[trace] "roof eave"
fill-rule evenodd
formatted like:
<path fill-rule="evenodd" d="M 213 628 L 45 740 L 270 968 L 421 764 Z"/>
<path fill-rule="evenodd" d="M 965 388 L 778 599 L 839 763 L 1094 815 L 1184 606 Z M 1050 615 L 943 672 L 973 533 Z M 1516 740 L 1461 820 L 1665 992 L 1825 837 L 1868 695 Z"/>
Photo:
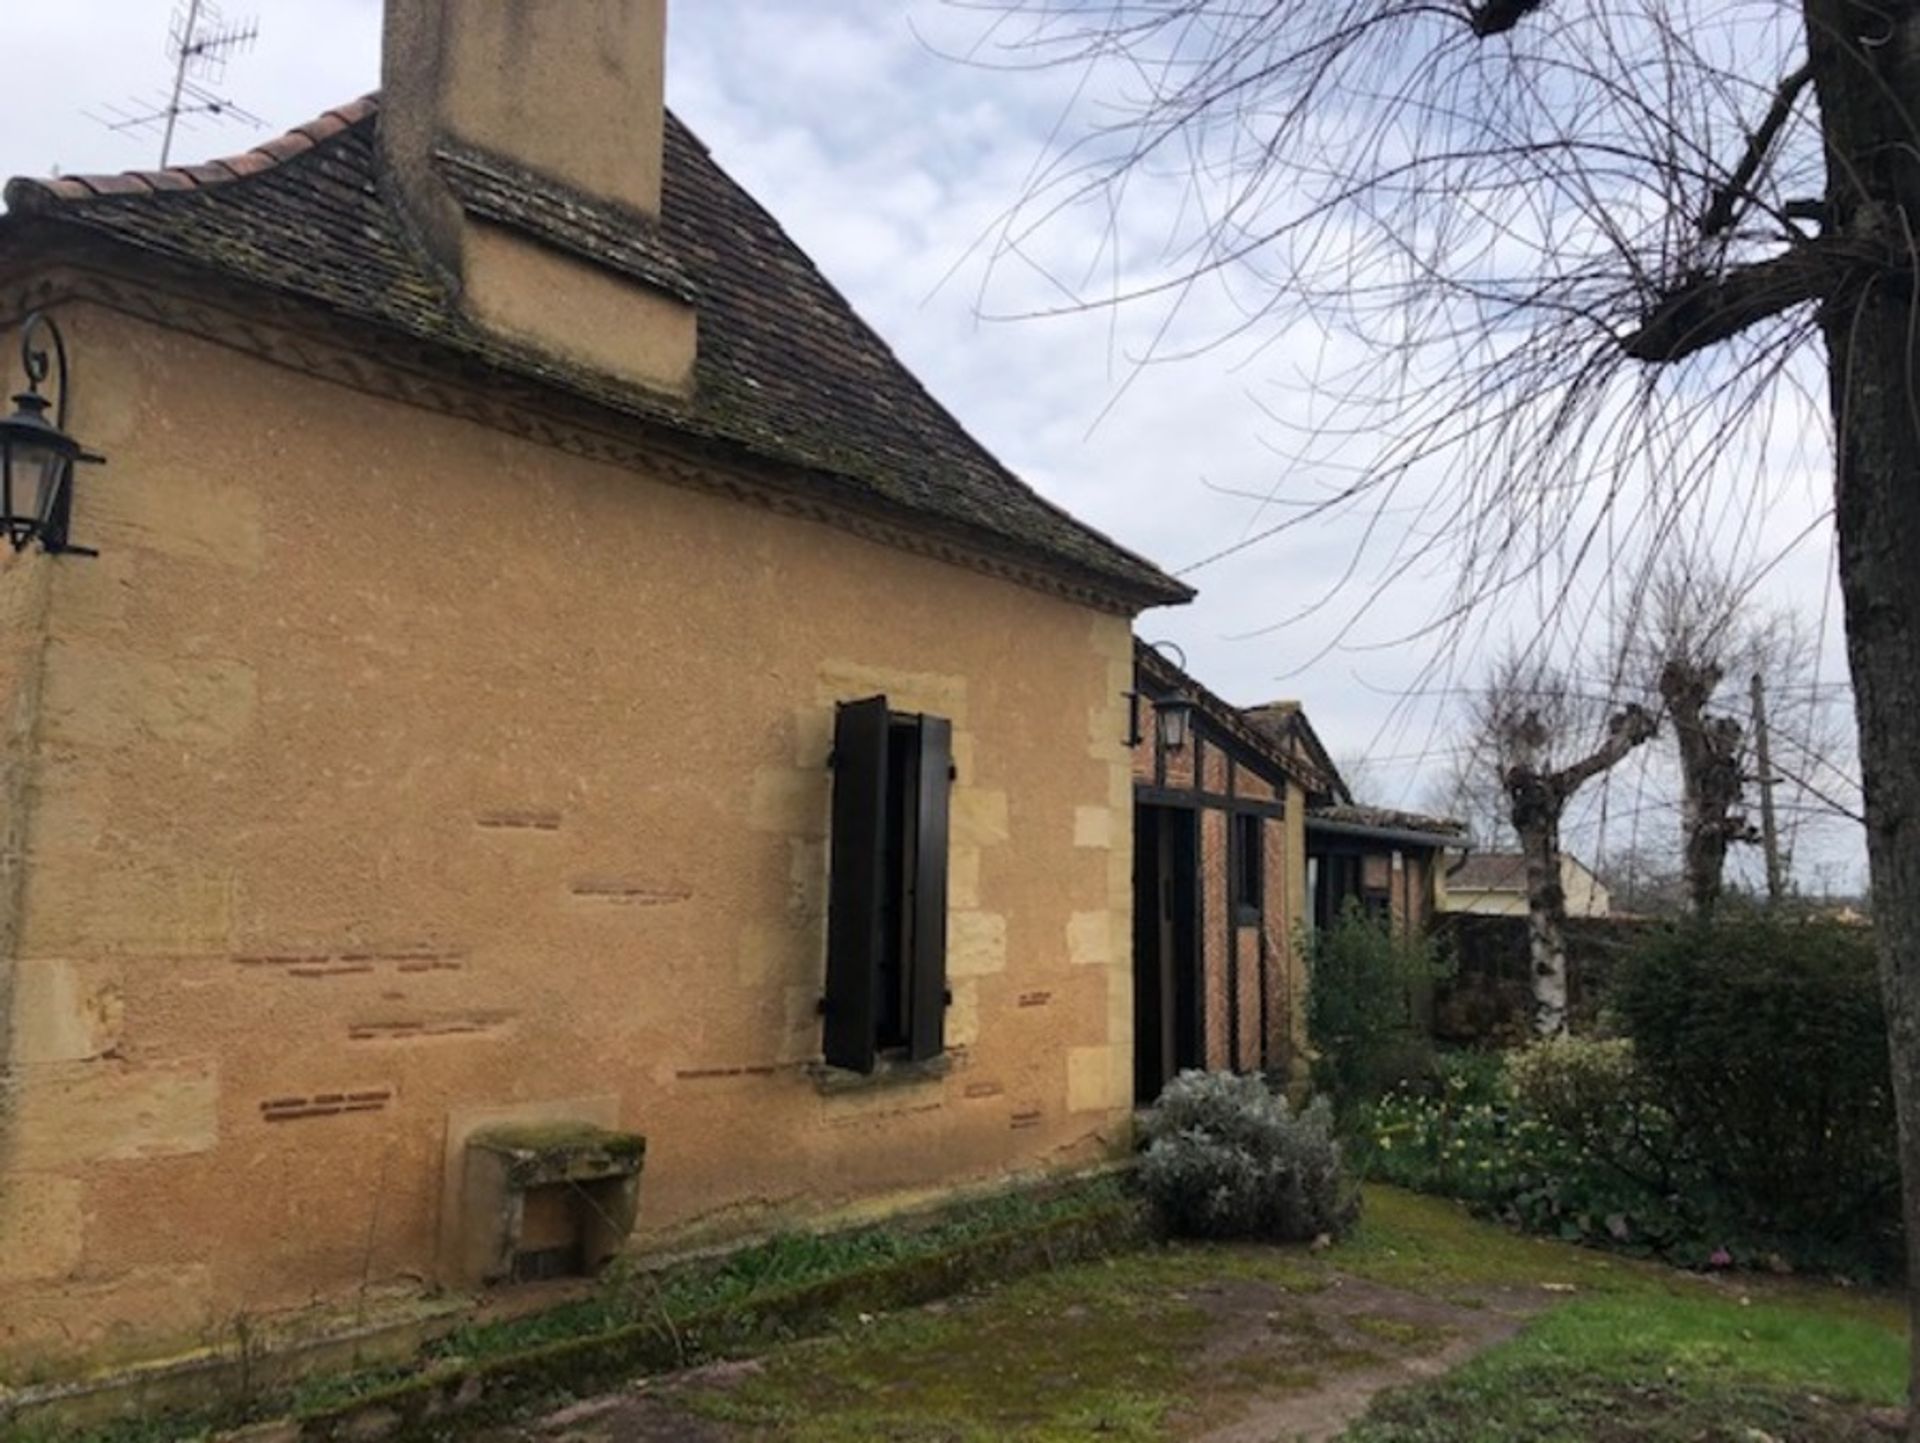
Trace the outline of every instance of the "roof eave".
<path fill-rule="evenodd" d="M 1467 846 L 1467 839 L 1459 834 L 1389 826 L 1377 826 L 1363 823 L 1316 817 L 1309 812 L 1306 821 L 1307 830 L 1329 835 L 1348 836 L 1440 849 Z"/>
<path fill-rule="evenodd" d="M 763 453 L 740 441 L 639 418 L 517 370 L 510 377 L 560 409 L 589 413 L 580 423 L 617 431 L 640 428 L 719 461 L 761 469 L 771 488 L 829 495 L 833 504 L 884 525 L 984 558 L 990 558 L 1056 584 L 1045 589 L 1055 594 L 1085 593 L 1111 613 L 1132 615 L 1151 607 L 1189 602 L 1195 591 L 1160 572 L 1161 586 L 1144 577 L 1103 571 L 1037 547 L 1027 547 L 999 532 L 890 503 L 853 483 L 855 479 Z M 130 265 L 159 266 L 183 292 L 207 285 L 227 304 L 250 297 L 280 325 L 288 324 L 290 311 L 312 316 L 318 324 L 346 327 L 368 339 L 396 337 L 434 356 L 452 373 L 465 371 L 473 362 L 463 352 L 364 317 L 340 314 L 320 303 L 234 277 L 215 266 L 153 251 L 127 239 L 76 223 L 62 201 L 33 180 L 14 180 L 7 188 L 10 210 L 0 214 L 0 260 L 10 254 L 30 268 L 37 264 L 125 274 Z M 11 204 L 16 192 L 26 200 L 24 205 Z"/>

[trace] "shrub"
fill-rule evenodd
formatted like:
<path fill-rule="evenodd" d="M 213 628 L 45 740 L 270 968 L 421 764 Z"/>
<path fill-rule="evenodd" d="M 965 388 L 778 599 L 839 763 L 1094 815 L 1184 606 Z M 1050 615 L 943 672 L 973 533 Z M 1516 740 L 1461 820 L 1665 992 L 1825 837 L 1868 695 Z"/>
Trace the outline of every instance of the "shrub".
<path fill-rule="evenodd" d="M 1726 907 L 1719 915 L 1643 933 L 1615 968 L 1606 1012 L 1625 1040 L 1559 1040 L 1508 1053 L 1500 1076 L 1489 1079 L 1478 1060 L 1443 1060 L 1425 1084 L 1395 1089 L 1361 1111 L 1355 1131 L 1371 1176 L 1454 1196 L 1536 1231 L 1662 1255 L 1681 1264 L 1781 1266 L 1898 1277 L 1902 1258 L 1896 1132 L 1885 1031 L 1871 933 L 1842 923 Z"/>
<path fill-rule="evenodd" d="M 1629 958 L 1615 985 L 1613 1003 L 1646 1072 L 1703 1172 L 1748 1233 L 1792 1241 L 1803 1255 L 1874 1253 L 1883 1265 L 1898 1257 L 1899 1181 L 1888 1053 L 1871 932 L 1831 921 L 1753 912 L 1724 913 L 1652 934 Z"/>
<path fill-rule="evenodd" d="M 1350 898 L 1334 926 L 1310 935 L 1303 945 L 1309 968 L 1307 1031 L 1315 1051 L 1315 1085 L 1345 1109 L 1381 1095 L 1397 1084 L 1425 1077 L 1433 1068 L 1433 1044 L 1414 1019 L 1414 994 L 1451 973 L 1450 963 L 1427 934 L 1398 935 L 1385 923 L 1368 915 Z"/>
<path fill-rule="evenodd" d="M 1379 1101 L 1364 1113 L 1369 1175 L 1400 1185 L 1459 1198 L 1528 1231 L 1703 1264 L 1719 1239 L 1679 1197 L 1685 1184 L 1673 1173 L 1671 1120 L 1650 1100 L 1626 1046 L 1569 1041 L 1539 1044 L 1507 1057 L 1505 1069 L 1491 1081 L 1483 1068 L 1451 1076 L 1440 1090 L 1421 1093 L 1403 1089 Z"/>
<path fill-rule="evenodd" d="M 1138 1175 L 1162 1228 L 1173 1234 L 1198 1237 L 1301 1241 L 1344 1232 L 1358 1217 L 1359 1193 L 1344 1165 L 1329 1105 L 1320 1098 L 1296 1115 L 1285 1098 L 1257 1077 L 1187 1070 L 1170 1082 L 1143 1125 L 1146 1147 Z"/>
<path fill-rule="evenodd" d="M 1444 1095 L 1466 1102 L 1479 1103 L 1505 1102 L 1509 1096 L 1505 1054 L 1497 1051 L 1470 1049 L 1443 1049 L 1436 1054 L 1432 1072 L 1435 1087 Z"/>
<path fill-rule="evenodd" d="M 1659 1192 L 1672 1191 L 1681 1166 L 1675 1124 L 1627 1040 L 1566 1038 L 1538 1042 L 1510 1055 L 1507 1068 L 1515 1103 L 1522 1113 L 1556 1131 L 1596 1160 Z"/>

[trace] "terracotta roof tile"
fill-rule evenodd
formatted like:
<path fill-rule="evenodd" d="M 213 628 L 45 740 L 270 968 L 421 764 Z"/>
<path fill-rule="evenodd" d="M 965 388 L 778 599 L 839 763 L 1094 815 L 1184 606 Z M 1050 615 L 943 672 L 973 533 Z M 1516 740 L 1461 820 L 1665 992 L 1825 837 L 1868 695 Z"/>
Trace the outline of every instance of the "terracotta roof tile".
<path fill-rule="evenodd" d="M 662 217 L 657 226 L 551 189 L 512 188 L 510 176 L 469 177 L 465 205 L 496 207 L 541 238 L 699 299 L 700 336 L 691 401 L 638 390 L 514 347 L 473 324 L 381 193 L 377 96 L 328 112 L 342 123 L 317 143 L 300 131 L 262 145 L 229 164 L 176 168 L 160 180 L 130 176 L 11 182 L 5 196 L 13 210 L 48 215 L 131 246 L 294 296 L 489 365 L 571 391 L 603 406 L 796 467 L 832 489 L 961 533 L 1139 606 L 1186 600 L 1191 590 L 1036 495 L 985 451 L 918 383 L 769 215 L 727 176 L 693 134 L 668 114 Z"/>
<path fill-rule="evenodd" d="M 272 157 L 256 151 L 252 151 L 226 158 L 220 162 L 231 174 L 234 178 L 254 174 L 269 168 L 277 162 Z"/>
<path fill-rule="evenodd" d="M 161 170 L 78 176 L 22 182 L 60 199 L 77 199 L 89 195 L 125 195 L 179 190 L 217 184 L 256 173 L 310 150 L 317 141 L 334 137 L 351 126 L 377 113 L 377 95 L 369 95 L 335 108 L 247 152 L 194 165 L 171 167 Z"/>
<path fill-rule="evenodd" d="M 192 189 L 195 182 L 177 170 L 170 170 L 139 172 L 137 177 L 151 190 L 158 191 Z"/>
<path fill-rule="evenodd" d="M 331 137 L 346 128 L 346 122 L 329 112 L 310 121 L 295 127 L 293 132 L 303 136 L 316 143 Z"/>
<path fill-rule="evenodd" d="M 283 162 L 301 154 L 312 148 L 316 142 L 300 131 L 294 130 L 268 141 L 256 148 L 258 152 Z"/>
<path fill-rule="evenodd" d="M 1451 890 L 1525 891 L 1526 886 L 1525 857 L 1518 853 L 1481 852 L 1469 855 L 1447 872 L 1447 883 Z"/>
<path fill-rule="evenodd" d="M 90 175 L 78 179 L 95 195 L 104 196 L 136 194 L 150 191 L 151 187 L 142 176 L 137 173 Z"/>

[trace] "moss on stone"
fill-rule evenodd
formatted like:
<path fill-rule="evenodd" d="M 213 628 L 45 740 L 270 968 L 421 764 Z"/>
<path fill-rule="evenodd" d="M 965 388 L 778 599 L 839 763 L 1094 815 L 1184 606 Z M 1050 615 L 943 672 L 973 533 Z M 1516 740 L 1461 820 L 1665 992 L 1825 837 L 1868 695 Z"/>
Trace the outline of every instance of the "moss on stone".
<path fill-rule="evenodd" d="M 487 1146 L 503 1151 L 528 1152 L 546 1155 L 597 1152 L 620 1158 L 640 1158 L 647 1150 L 644 1136 L 577 1123 L 551 1123 L 547 1124 L 519 1124 L 489 1128 L 472 1136 L 469 1144 Z"/>
<path fill-rule="evenodd" d="M 1312 1389 L 1331 1374 L 1369 1366 L 1381 1359 L 1315 1317 L 1312 1297 L 1329 1283 L 1325 1272 L 1300 1253 L 1253 1246 L 1174 1246 L 1040 1274 L 946 1308 L 862 1320 L 830 1336 L 780 1351 L 759 1374 L 731 1387 L 688 1396 L 687 1408 L 701 1416 L 794 1443 L 868 1437 L 965 1443 L 1015 1438 L 1023 1443 L 1063 1443 L 1070 1439 L 1155 1439 L 1233 1420 L 1255 1396 Z"/>

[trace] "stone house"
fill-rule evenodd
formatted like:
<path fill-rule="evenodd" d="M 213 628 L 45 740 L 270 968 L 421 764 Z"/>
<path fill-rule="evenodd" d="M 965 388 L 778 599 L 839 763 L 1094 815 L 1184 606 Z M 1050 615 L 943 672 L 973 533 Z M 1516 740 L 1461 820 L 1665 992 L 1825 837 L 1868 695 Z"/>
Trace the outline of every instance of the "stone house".
<path fill-rule="evenodd" d="M 71 363 L 64 429 L 108 464 L 80 468 L 40 539 L 0 561 L 0 1359 L 8 1371 L 147 1356 L 195 1344 L 233 1316 L 365 1306 L 435 1286 L 590 1268 L 621 1241 L 559 1204 L 581 1190 L 624 1227 L 637 1177 L 640 1246 L 713 1239 L 1023 1173 L 1077 1168 L 1125 1147 L 1134 1099 L 1132 617 L 1187 588 L 1040 499 L 928 396 L 793 243 L 663 106 L 663 0 L 388 0 L 382 90 L 229 161 L 153 173 L 12 182 L 0 222 L 0 341 L 38 312 L 58 325 Z M 1234 727 L 1201 774 L 1278 818 L 1278 775 Z M 1305 904 L 1270 880 L 1272 952 Z M 532 1158 L 537 1189 L 503 1195 L 501 1157 Z M 1298 807 L 1270 866 L 1298 851 Z"/>
<path fill-rule="evenodd" d="M 1447 871 L 1442 911 L 1497 916 L 1527 916 L 1529 908 L 1525 857 L 1519 852 L 1481 852 L 1464 856 Z M 1602 918 L 1612 915 L 1611 891 L 1579 858 L 1564 850 L 1559 857 L 1560 880 L 1565 899 L 1567 917 Z"/>

